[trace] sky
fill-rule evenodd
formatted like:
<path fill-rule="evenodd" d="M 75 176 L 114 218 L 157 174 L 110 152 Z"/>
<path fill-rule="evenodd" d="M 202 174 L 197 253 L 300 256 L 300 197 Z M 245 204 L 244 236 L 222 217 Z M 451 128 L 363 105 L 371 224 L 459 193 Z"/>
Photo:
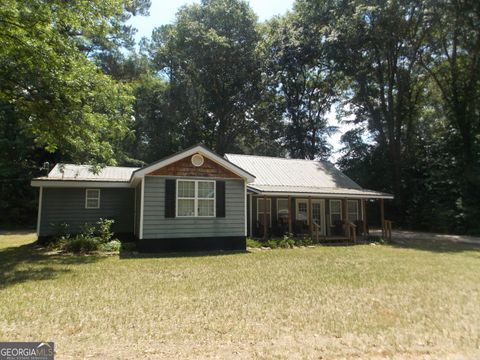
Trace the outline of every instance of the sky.
<path fill-rule="evenodd" d="M 158 26 L 171 23 L 174 21 L 176 13 L 181 6 L 200 2 L 195 0 L 151 0 L 150 16 L 137 16 L 130 19 L 128 23 L 134 26 L 137 30 L 136 39 L 137 43 L 144 37 L 149 37 L 153 29 Z M 260 22 L 267 20 L 276 15 L 282 15 L 292 9 L 294 0 L 249 0 L 250 5 L 257 15 Z M 339 125 L 335 117 L 335 112 L 330 112 L 327 116 L 330 125 L 334 125 L 339 127 L 339 131 L 335 134 L 331 136 L 330 141 L 334 151 L 338 151 L 341 147 L 340 138 L 343 133 L 352 127 L 344 124 Z M 340 155 L 335 152 L 330 159 L 334 163 Z"/>

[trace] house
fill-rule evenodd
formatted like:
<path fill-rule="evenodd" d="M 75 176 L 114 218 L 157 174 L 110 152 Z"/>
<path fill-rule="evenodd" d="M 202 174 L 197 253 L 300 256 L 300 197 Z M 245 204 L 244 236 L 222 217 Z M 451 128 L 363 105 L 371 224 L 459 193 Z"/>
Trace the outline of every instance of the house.
<path fill-rule="evenodd" d="M 60 224 L 68 224 L 70 233 L 79 233 L 84 223 L 94 223 L 100 218 L 115 219 L 113 230 L 119 238 L 135 238 L 141 251 L 202 250 L 220 249 L 231 250 L 245 249 L 246 236 L 267 236 L 285 233 L 308 234 L 325 237 L 334 236 L 345 236 L 344 220 L 359 224 L 365 219 L 365 199 L 391 199 L 392 195 L 364 189 L 343 174 L 332 165 L 325 162 L 244 155 L 226 154 L 223 158 L 200 144 L 141 168 L 119 167 L 106 167 L 95 173 L 86 165 L 57 164 L 47 176 L 35 178 L 31 181 L 32 186 L 39 187 L 39 202 L 37 232 L 39 238 L 51 237 L 58 233 Z"/>

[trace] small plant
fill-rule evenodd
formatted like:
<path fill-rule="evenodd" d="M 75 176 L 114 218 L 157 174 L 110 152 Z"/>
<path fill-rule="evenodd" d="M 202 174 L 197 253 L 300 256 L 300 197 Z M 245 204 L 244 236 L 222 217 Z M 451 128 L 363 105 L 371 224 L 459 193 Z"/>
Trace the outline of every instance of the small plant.
<path fill-rule="evenodd" d="M 121 242 L 118 240 L 112 240 L 106 243 L 101 243 L 99 246 L 99 250 L 105 252 L 119 252 L 122 246 Z"/>
<path fill-rule="evenodd" d="M 295 240 L 293 234 L 289 233 L 285 234 L 282 241 L 287 244 L 289 248 L 293 248 L 295 245 Z"/>
<path fill-rule="evenodd" d="M 254 239 L 248 238 L 247 238 L 246 242 L 246 246 L 252 248 L 259 248 L 263 245 L 258 241 Z"/>
<path fill-rule="evenodd" d="M 288 239 L 282 239 L 280 240 L 279 240 L 277 244 L 279 248 L 288 249 L 286 248 L 291 248 L 291 247 L 288 241 L 286 240 Z"/>
<path fill-rule="evenodd" d="M 278 244 L 276 240 L 272 239 L 268 240 L 265 244 L 266 246 L 272 248 L 270 249 L 274 249 L 278 247 Z"/>

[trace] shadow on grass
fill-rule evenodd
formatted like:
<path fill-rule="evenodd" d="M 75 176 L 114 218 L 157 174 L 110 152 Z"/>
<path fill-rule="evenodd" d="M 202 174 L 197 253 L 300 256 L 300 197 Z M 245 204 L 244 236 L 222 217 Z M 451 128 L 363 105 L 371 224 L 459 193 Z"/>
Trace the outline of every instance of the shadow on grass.
<path fill-rule="evenodd" d="M 186 258 L 205 257 L 220 256 L 242 254 L 250 254 L 250 252 L 246 250 L 219 251 L 196 251 L 174 252 L 164 252 L 156 253 L 140 252 L 124 251 L 120 250 L 120 259 L 151 258 Z"/>
<path fill-rule="evenodd" d="M 25 282 L 45 280 L 53 279 L 62 274 L 72 271 L 64 266 L 69 265 L 77 265 L 95 262 L 102 258 L 95 256 L 73 256 L 50 254 L 45 250 L 38 247 L 33 243 L 18 246 L 5 248 L 0 250 L 0 290 L 13 285 Z"/>
<path fill-rule="evenodd" d="M 409 239 L 394 239 L 386 245 L 397 248 L 412 249 L 424 251 L 443 253 L 475 252 L 480 258 L 480 244 L 466 243 L 456 242 L 445 240 Z"/>

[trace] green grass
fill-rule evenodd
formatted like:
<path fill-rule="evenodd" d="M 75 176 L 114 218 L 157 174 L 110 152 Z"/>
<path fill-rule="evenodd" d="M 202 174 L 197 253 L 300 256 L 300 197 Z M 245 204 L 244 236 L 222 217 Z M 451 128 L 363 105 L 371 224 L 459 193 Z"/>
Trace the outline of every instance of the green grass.
<path fill-rule="evenodd" d="M 294 358 L 420 358 L 477 358 L 480 354 L 480 249 L 471 245 L 430 242 L 389 245 L 328 246 L 300 249 L 259 251 L 248 253 L 178 256 L 70 256 L 51 254 L 33 247 L 34 234 L 0 234 L 0 340 L 5 341 L 46 340 L 55 342 L 58 358 L 233 358 L 287 359 Z"/>

